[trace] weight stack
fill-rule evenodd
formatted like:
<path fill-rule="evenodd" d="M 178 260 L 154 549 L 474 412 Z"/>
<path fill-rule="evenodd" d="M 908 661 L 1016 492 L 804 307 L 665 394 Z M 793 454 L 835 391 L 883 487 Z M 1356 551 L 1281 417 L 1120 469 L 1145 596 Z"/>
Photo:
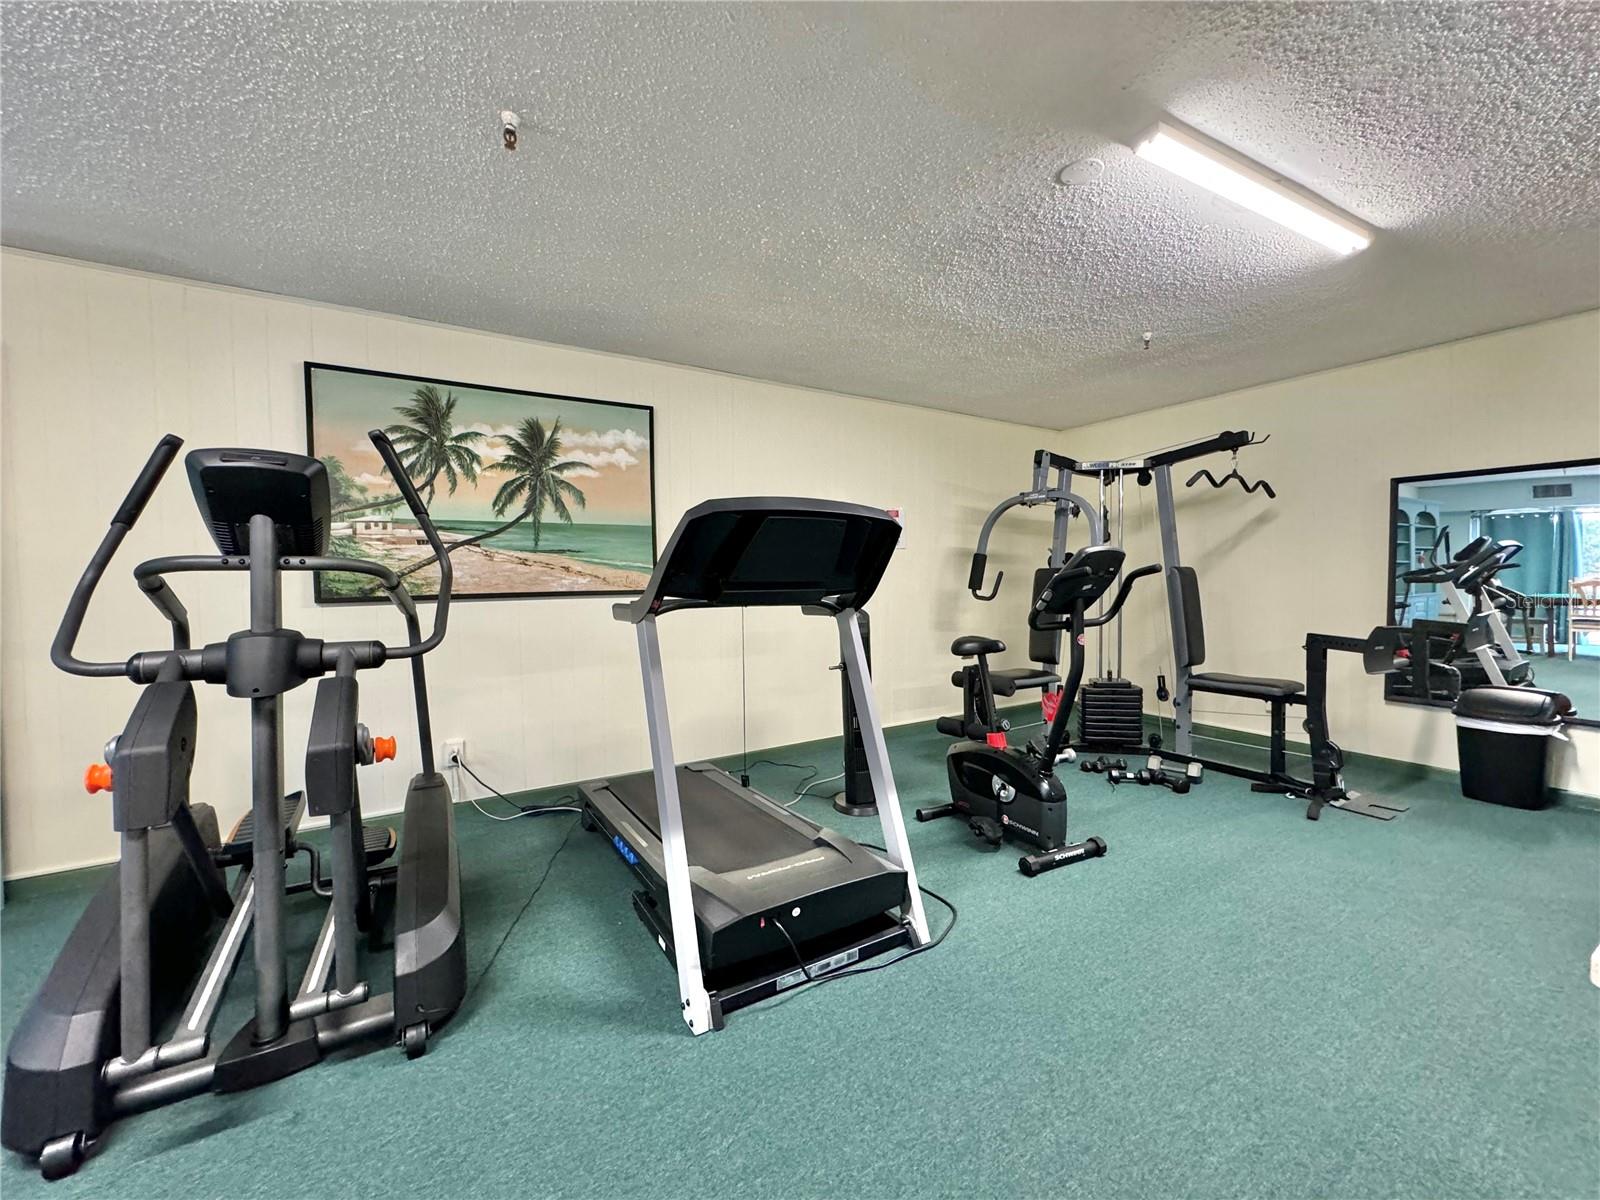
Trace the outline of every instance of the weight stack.
<path fill-rule="evenodd" d="M 1143 745 L 1142 688 L 1124 679 L 1095 679 L 1081 686 L 1077 702 L 1079 745 L 1088 748 L 1108 750 L 1137 750 Z"/>

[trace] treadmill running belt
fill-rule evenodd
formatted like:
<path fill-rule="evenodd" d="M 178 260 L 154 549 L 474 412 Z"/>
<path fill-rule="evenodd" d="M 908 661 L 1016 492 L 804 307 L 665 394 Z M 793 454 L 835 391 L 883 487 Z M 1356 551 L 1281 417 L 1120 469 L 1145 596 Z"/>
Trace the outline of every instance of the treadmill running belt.
<path fill-rule="evenodd" d="M 678 766 L 677 776 L 688 863 L 720 874 L 766 863 L 815 848 L 816 843 L 768 814 L 758 803 L 752 803 L 736 786 L 724 786 L 729 776 Z M 651 833 L 660 838 L 658 811 L 653 772 L 645 772 L 607 780 L 607 786 Z"/>

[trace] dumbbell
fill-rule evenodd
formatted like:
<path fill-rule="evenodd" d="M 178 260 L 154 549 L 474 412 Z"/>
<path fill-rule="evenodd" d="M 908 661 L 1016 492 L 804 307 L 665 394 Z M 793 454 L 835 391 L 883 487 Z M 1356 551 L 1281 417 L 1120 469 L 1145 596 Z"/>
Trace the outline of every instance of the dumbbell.
<path fill-rule="evenodd" d="M 1107 771 L 1108 779 L 1114 784 L 1130 782 L 1146 786 L 1153 785 L 1167 787 L 1176 794 L 1185 794 L 1190 790 L 1191 784 L 1188 776 L 1146 768 L 1133 772 L 1116 769 Z"/>
<path fill-rule="evenodd" d="M 1204 765 L 1193 760 L 1185 764 L 1182 773 L 1192 786 L 1203 782 Z M 1157 753 L 1153 753 L 1148 756 L 1146 763 L 1146 769 L 1152 772 L 1164 772 L 1170 774 L 1176 774 L 1176 770 L 1169 770 L 1161 756 Z"/>
<path fill-rule="evenodd" d="M 1126 770 L 1128 763 L 1123 759 L 1112 760 L 1102 756 L 1092 761 L 1086 761 L 1080 764 L 1080 770 L 1089 773 L 1102 774 L 1112 770 Z"/>
<path fill-rule="evenodd" d="M 1191 783 L 1188 776 L 1162 770 L 1151 770 L 1147 768 L 1136 773 L 1136 780 L 1142 784 L 1167 787 L 1176 794 L 1185 794 L 1191 789 Z"/>

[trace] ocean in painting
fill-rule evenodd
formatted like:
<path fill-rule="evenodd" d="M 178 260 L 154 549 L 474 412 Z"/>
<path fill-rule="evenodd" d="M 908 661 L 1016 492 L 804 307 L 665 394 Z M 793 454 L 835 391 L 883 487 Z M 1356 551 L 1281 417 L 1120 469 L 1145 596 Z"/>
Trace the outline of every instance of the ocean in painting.
<path fill-rule="evenodd" d="M 558 555 L 595 565 L 637 571 L 648 576 L 652 569 L 652 531 L 650 525 L 566 524 L 547 520 L 543 525 L 538 553 Z M 485 542 L 486 546 L 504 550 L 534 552 L 532 527 L 525 522 Z M 471 537 L 494 528 L 503 521 L 440 520 L 435 523 L 440 530 Z"/>

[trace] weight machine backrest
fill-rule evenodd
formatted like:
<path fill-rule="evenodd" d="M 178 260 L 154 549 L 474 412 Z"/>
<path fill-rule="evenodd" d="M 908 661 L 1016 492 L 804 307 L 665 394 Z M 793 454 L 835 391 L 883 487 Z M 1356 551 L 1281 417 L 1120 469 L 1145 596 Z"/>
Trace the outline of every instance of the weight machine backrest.
<path fill-rule="evenodd" d="M 1200 592 L 1195 568 L 1180 566 L 1172 569 L 1177 580 L 1187 657 L 1181 667 L 1192 668 L 1200 666 L 1205 660 L 1206 652 Z"/>
<path fill-rule="evenodd" d="M 1055 667 L 1060 665 L 1060 631 L 1034 629 L 1030 624 L 1028 653 L 1031 660 L 1042 665 Z M 1055 570 L 1047 566 L 1034 571 L 1030 602 L 1040 595 L 1055 575 Z"/>

